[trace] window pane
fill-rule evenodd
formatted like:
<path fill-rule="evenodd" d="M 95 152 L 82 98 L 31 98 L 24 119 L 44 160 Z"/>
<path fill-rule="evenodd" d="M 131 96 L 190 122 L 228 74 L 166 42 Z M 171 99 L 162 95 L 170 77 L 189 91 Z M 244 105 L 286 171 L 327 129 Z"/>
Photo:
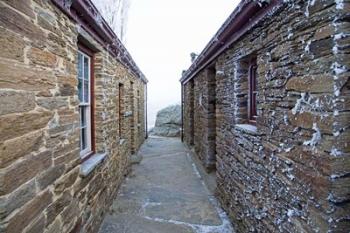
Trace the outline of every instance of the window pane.
<path fill-rule="evenodd" d="M 89 69 L 89 62 L 87 57 L 84 57 L 84 78 L 85 80 L 89 80 L 89 72 L 90 74 Z"/>
<path fill-rule="evenodd" d="M 83 150 L 87 148 L 87 132 L 86 128 L 82 128 L 81 131 L 81 150 Z"/>
<path fill-rule="evenodd" d="M 83 75 L 83 68 L 82 64 L 83 62 L 83 58 L 81 53 L 78 53 L 78 77 L 81 77 L 82 79 Z"/>
<path fill-rule="evenodd" d="M 81 107 L 80 110 L 81 108 L 80 113 L 80 126 L 82 127 L 86 127 L 86 107 Z"/>
<path fill-rule="evenodd" d="M 82 102 L 83 102 L 83 92 L 82 79 L 78 78 L 78 91 L 79 101 Z"/>
<path fill-rule="evenodd" d="M 89 82 L 85 80 L 84 81 L 84 101 L 85 103 L 89 103 Z"/>

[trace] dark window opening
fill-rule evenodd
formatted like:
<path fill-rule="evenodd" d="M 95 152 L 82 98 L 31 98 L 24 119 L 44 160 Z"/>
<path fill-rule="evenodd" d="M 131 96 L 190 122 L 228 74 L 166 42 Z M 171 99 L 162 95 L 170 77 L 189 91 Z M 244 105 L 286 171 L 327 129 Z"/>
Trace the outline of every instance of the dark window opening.
<path fill-rule="evenodd" d="M 248 78 L 249 87 L 248 100 L 248 119 L 250 123 L 256 123 L 257 115 L 257 68 L 256 57 L 252 58 L 251 57 L 249 64 L 249 68 L 248 73 L 249 71 Z"/>

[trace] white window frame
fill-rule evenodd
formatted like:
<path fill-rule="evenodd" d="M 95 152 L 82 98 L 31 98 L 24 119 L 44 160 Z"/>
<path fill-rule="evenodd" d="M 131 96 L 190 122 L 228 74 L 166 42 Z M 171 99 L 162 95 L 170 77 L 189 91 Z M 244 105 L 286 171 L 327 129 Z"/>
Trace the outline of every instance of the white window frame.
<path fill-rule="evenodd" d="M 82 56 L 82 60 L 80 61 L 79 60 L 79 55 L 78 58 L 78 63 L 82 62 L 82 73 L 82 77 L 79 77 L 79 63 L 78 66 L 78 82 L 80 78 L 82 81 L 82 97 L 84 101 L 82 103 L 79 98 L 79 118 L 80 140 L 80 157 L 83 159 L 90 155 L 92 152 L 92 146 L 91 125 L 91 57 L 79 50 L 77 54 Z M 88 99 L 89 100 L 85 101 L 84 92 L 84 82 L 85 72 L 84 61 L 86 57 L 88 61 Z M 83 129 L 84 127 L 86 130 L 86 145 L 87 145 L 85 149 L 82 149 L 82 145 Z M 81 117 L 82 119 L 81 111 L 83 110 L 85 111 L 86 125 L 84 126 L 81 125 Z M 79 94 L 79 89 L 78 91 L 78 96 Z"/>

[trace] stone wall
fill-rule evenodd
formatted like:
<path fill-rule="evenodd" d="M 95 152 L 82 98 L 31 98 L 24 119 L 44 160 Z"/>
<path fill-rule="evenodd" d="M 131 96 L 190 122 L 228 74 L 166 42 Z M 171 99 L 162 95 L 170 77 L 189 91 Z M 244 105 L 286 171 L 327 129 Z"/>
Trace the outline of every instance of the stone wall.
<path fill-rule="evenodd" d="M 8 0 L 0 2 L 0 217 L 0 232 L 97 232 L 102 220 L 129 168 L 129 160 L 131 153 L 137 151 L 145 136 L 144 96 L 145 84 L 124 65 L 118 61 L 105 50 L 86 32 L 65 15 L 49 1 L 35 0 L 20 1 Z M 79 41 L 83 41 L 96 51 L 94 56 L 95 88 L 95 140 L 97 153 L 107 153 L 106 158 L 92 172 L 85 176 L 81 174 L 82 162 L 79 155 L 79 102 L 77 94 L 77 54 Z M 121 120 L 118 113 L 118 87 L 121 82 L 126 91 L 123 97 L 124 107 Z M 119 121 L 123 122 L 122 137 L 119 137 Z"/>
<path fill-rule="evenodd" d="M 350 5 L 349 1 L 320 1 L 285 1 L 279 10 L 266 18 L 250 30 L 221 55 L 216 60 L 216 136 L 218 196 L 224 209 L 229 213 L 238 232 L 347 232 L 350 227 L 349 213 L 350 187 L 350 135 L 349 124 L 350 120 L 349 71 L 350 66 L 349 45 L 350 26 L 348 16 Z M 255 125 L 249 124 L 247 117 L 247 73 L 246 60 L 252 56 L 256 57 L 258 68 L 258 117 Z M 190 81 L 184 85 L 184 140 L 187 144 L 192 145 L 188 124 L 195 115 L 195 135 L 202 135 L 207 125 L 196 116 L 203 116 L 207 109 L 199 109 L 198 101 L 193 112 L 191 107 Z M 197 153 L 204 149 L 205 139 L 196 136 L 194 142 Z M 202 72 L 193 78 L 195 85 L 205 85 L 206 79 Z M 200 87 L 195 88 L 194 97 L 206 95 L 206 90 Z"/>

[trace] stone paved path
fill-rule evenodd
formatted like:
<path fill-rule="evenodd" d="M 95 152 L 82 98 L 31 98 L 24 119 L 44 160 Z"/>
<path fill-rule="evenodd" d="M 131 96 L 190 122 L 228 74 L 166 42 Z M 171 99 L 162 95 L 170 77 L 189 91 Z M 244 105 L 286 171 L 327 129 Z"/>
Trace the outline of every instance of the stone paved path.
<path fill-rule="evenodd" d="M 199 174 L 187 151 L 179 139 L 167 138 L 149 138 L 139 151 L 142 153 L 143 159 L 139 165 L 134 165 L 133 170 L 122 186 L 119 194 L 113 204 L 111 213 L 105 219 L 100 229 L 100 233 L 232 233 L 233 231 L 225 213 L 219 208 L 214 197 L 211 195 L 201 179 Z"/>

